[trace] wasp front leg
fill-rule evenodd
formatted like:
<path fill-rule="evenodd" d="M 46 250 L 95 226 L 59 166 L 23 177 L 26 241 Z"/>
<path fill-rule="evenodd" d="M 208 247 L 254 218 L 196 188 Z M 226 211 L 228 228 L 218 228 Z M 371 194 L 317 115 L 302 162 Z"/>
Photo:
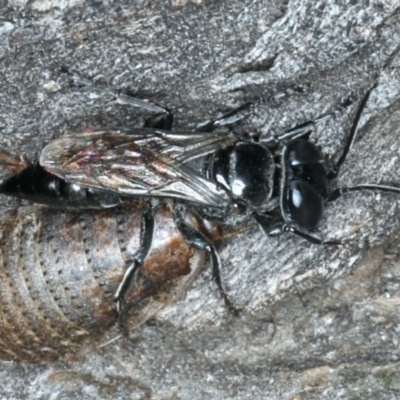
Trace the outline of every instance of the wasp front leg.
<path fill-rule="evenodd" d="M 257 222 L 265 234 L 270 237 L 274 237 L 279 236 L 286 232 L 290 232 L 299 236 L 313 244 L 332 245 L 340 245 L 345 243 L 339 240 L 326 240 L 306 230 L 289 223 L 283 221 L 264 214 L 260 214 L 255 217 Z"/>

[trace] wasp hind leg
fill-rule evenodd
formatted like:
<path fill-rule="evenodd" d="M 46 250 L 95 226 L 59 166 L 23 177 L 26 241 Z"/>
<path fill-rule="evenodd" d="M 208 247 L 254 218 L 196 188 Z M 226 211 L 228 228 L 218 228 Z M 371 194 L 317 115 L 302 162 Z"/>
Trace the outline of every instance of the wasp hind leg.
<path fill-rule="evenodd" d="M 184 212 L 178 205 L 174 211 L 175 223 L 179 231 L 184 239 L 189 245 L 206 252 L 210 255 L 212 263 L 212 274 L 215 282 L 227 308 L 233 315 L 237 315 L 239 311 L 231 302 L 228 297 L 223 288 L 221 280 L 221 268 L 222 264 L 219 255 L 213 242 L 185 220 L 184 216 Z"/>
<path fill-rule="evenodd" d="M 144 127 L 167 130 L 171 130 L 173 123 L 173 114 L 169 108 L 152 100 L 146 98 L 142 98 L 115 88 L 98 85 L 91 80 L 80 75 L 76 72 L 66 67 L 61 67 L 60 71 L 71 76 L 74 85 L 80 87 L 89 87 L 100 94 L 109 95 L 114 98 L 113 102 L 127 105 L 147 110 L 161 115 L 161 117 L 153 121 L 148 121 Z"/>
<path fill-rule="evenodd" d="M 219 127 L 228 125 L 232 125 L 240 121 L 248 116 L 252 114 L 252 103 L 245 103 L 237 108 L 225 114 L 218 118 L 213 119 L 209 119 L 200 123 L 196 127 L 196 132 L 212 132 Z"/>
<path fill-rule="evenodd" d="M 114 296 L 114 300 L 117 305 L 117 309 L 119 316 L 119 321 L 120 327 L 123 332 L 126 332 L 124 321 L 124 313 L 125 301 L 127 294 L 132 286 L 137 277 L 139 269 L 143 264 L 147 257 L 150 251 L 152 243 L 154 230 L 154 207 L 150 202 L 149 205 L 142 216 L 141 223 L 140 246 L 134 258 L 127 268 L 116 292 Z"/>
<path fill-rule="evenodd" d="M 24 155 L 20 154 L 13 155 L 1 150 L 0 151 L 0 165 L 3 165 L 6 169 L 10 171 L 10 172 L 17 173 L 28 167 L 32 165 L 32 164 Z"/>

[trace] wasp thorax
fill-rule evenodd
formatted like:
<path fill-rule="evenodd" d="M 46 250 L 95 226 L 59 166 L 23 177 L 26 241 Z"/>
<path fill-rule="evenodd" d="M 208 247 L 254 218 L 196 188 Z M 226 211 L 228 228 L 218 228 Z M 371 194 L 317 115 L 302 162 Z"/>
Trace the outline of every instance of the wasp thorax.
<path fill-rule="evenodd" d="M 216 152 L 213 165 L 213 177 L 221 186 L 231 194 L 236 204 L 239 200 L 251 210 L 260 210 L 264 208 L 272 196 L 273 182 L 275 167 L 273 157 L 268 149 L 256 143 L 242 142 L 228 148 Z"/>

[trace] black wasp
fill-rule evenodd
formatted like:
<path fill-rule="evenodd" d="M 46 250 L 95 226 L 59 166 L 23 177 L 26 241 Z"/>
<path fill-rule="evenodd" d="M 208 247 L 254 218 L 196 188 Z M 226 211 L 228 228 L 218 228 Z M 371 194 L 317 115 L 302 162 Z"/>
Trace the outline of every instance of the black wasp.
<path fill-rule="evenodd" d="M 66 135 L 49 143 L 43 150 L 38 161 L 4 181 L 0 186 L 1 193 L 53 206 L 80 208 L 104 208 L 116 206 L 134 196 L 151 199 L 142 217 L 140 250 L 129 265 L 114 297 L 120 312 L 126 295 L 140 267 L 148 255 L 152 242 L 154 227 L 154 211 L 160 201 L 168 198 L 174 200 L 174 220 L 179 231 L 189 245 L 204 250 L 211 256 L 214 279 L 228 307 L 233 308 L 223 289 L 220 276 L 221 262 L 214 243 L 191 224 L 185 216 L 185 209 L 189 208 L 205 218 L 221 220 L 232 226 L 249 217 L 254 218 L 268 237 L 290 232 L 316 244 L 340 244 L 340 241 L 322 239 L 312 233 L 322 218 L 325 204 L 350 191 L 369 190 L 400 193 L 400 188 L 382 185 L 366 184 L 332 190 L 329 183 L 337 177 L 355 139 L 358 123 L 373 87 L 365 95 L 361 101 L 342 154 L 336 164 L 330 166 L 318 148 L 309 139 L 313 123 L 308 123 L 260 143 L 254 138 L 237 137 L 231 132 L 213 132 L 216 127 L 234 122 L 244 107 L 222 117 L 202 124 L 196 132 L 171 132 L 173 115 L 167 107 L 110 89 L 93 86 L 95 90 L 114 96 L 116 102 L 146 109 L 163 115 L 154 128 L 108 128 Z M 72 73 L 78 85 L 92 86 L 91 82 Z"/>

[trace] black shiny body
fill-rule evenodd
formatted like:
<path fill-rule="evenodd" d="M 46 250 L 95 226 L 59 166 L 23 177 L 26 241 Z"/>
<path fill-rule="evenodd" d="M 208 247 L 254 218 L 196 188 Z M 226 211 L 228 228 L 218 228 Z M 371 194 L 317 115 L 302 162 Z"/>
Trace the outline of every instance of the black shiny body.
<path fill-rule="evenodd" d="M 283 218 L 288 222 L 293 222 L 300 227 L 309 230 L 315 229 L 322 217 L 324 205 L 328 197 L 328 182 L 324 160 L 322 155 L 315 145 L 304 139 L 296 139 L 287 144 L 282 153 L 282 172 L 281 209 Z"/>
<path fill-rule="evenodd" d="M 9 195 L 52 207 L 71 208 L 83 209 L 87 208 L 91 209 L 100 208 L 100 209 L 114 207 L 123 202 L 122 196 L 107 190 L 102 190 L 85 187 L 74 183 L 70 183 L 59 177 L 46 171 L 40 164 L 36 162 L 24 168 L 19 172 L 5 180 L 0 185 L 0 192 Z"/>
<path fill-rule="evenodd" d="M 272 153 L 269 149 L 257 143 L 238 142 L 233 146 L 217 151 L 214 155 L 211 167 L 212 171 L 211 175 L 213 180 L 223 188 L 234 202 L 239 202 L 252 212 L 262 212 L 268 210 L 268 205 L 273 193 L 275 170 L 275 165 Z"/>
<path fill-rule="evenodd" d="M 186 166 L 193 180 L 190 184 L 195 189 L 202 184 L 206 177 L 212 197 L 191 198 L 189 194 L 185 197 L 184 192 L 174 195 L 173 191 L 157 193 L 149 191 L 148 196 L 182 199 L 184 203 L 192 203 L 191 207 L 197 208 L 211 218 L 224 218 L 234 210 L 240 215 L 261 215 L 275 209 L 279 198 L 283 220 L 305 230 L 314 230 L 322 217 L 324 204 L 328 196 L 328 182 L 323 156 L 314 144 L 305 139 L 297 139 L 285 144 L 281 143 L 268 147 L 255 142 L 238 141 L 232 145 L 218 150 L 211 154 L 211 162 L 206 163 L 204 176 Z M 6 194 L 55 207 L 88 208 L 106 208 L 116 206 L 131 196 L 142 196 L 133 192 L 131 188 L 123 191 L 119 185 L 116 190 L 105 186 L 97 185 L 92 181 L 87 182 L 88 176 L 86 172 L 81 182 L 73 175 L 73 171 L 64 172 L 65 179 L 48 171 L 38 163 L 34 163 L 6 180 L 0 186 L 0 192 Z M 119 134 L 129 143 L 130 132 L 107 132 L 107 140 Z M 54 143 L 50 143 L 43 151 L 41 159 L 46 159 L 48 150 Z M 277 151 L 281 155 L 279 165 L 275 162 L 274 155 Z M 181 140 L 185 139 L 187 134 L 181 134 Z M 61 149 L 67 148 L 64 141 Z M 142 130 L 148 134 L 152 130 Z"/>

